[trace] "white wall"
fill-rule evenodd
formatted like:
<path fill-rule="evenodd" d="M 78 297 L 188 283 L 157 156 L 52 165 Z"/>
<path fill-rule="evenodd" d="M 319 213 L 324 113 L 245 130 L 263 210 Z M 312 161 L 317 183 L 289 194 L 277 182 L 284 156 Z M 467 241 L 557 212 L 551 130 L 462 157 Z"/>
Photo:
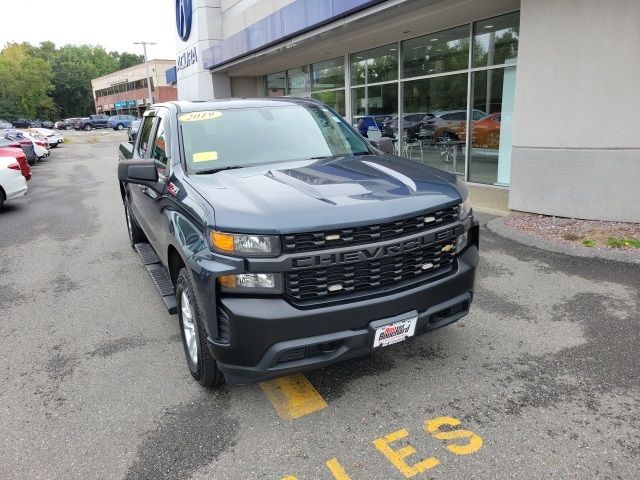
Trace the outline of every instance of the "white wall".
<path fill-rule="evenodd" d="M 623 148 L 640 148 L 640 136 L 638 132 L 638 113 L 640 109 L 640 0 L 521 0 L 521 12 L 520 41 L 518 58 L 516 110 L 518 126 L 514 134 L 514 145 L 530 147 Z"/>
<path fill-rule="evenodd" d="M 640 0 L 522 0 L 520 34 L 516 87 L 515 118 L 509 208 L 538 213 L 594 219 L 640 221 L 640 139 L 638 115 L 640 108 Z"/>
<path fill-rule="evenodd" d="M 203 100 L 226 97 L 230 96 L 230 84 L 226 75 L 218 74 L 213 78 L 209 71 L 203 69 L 203 51 L 217 44 L 222 37 L 222 13 L 220 0 L 193 0 L 193 21 L 190 35 L 187 41 L 183 42 L 179 37 L 176 30 L 174 30 L 177 48 L 177 56 L 176 65 L 181 55 L 195 47 L 197 54 L 197 62 L 189 67 L 177 71 L 178 100 Z"/>

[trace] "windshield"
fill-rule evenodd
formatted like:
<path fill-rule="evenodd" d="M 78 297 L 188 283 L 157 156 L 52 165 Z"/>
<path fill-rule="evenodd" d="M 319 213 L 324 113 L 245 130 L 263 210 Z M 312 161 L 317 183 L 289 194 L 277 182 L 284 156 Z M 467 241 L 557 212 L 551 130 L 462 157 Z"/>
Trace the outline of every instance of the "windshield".
<path fill-rule="evenodd" d="M 195 172 L 312 158 L 369 154 L 366 142 L 352 131 L 336 113 L 325 107 L 309 104 L 258 107 L 187 113 L 179 116 L 187 165 Z"/>

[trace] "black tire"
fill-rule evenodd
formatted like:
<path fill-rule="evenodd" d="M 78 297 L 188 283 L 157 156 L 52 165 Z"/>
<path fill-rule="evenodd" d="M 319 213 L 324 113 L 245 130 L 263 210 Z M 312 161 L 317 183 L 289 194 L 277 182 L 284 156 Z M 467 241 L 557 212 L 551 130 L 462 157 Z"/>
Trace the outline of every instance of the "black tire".
<path fill-rule="evenodd" d="M 182 342 L 188 367 L 193 378 L 203 386 L 211 387 L 225 384 L 224 376 L 218 367 L 215 359 L 211 354 L 207 345 L 207 334 L 203 324 L 195 291 L 192 285 L 191 279 L 186 268 L 182 268 L 178 275 L 175 291 L 178 315 L 178 322 L 181 334 Z M 195 335 L 194 339 L 197 346 L 197 360 L 194 362 L 189 352 L 183 323 L 185 320 L 183 316 L 183 293 L 189 303 L 189 309 L 191 313 L 191 321 Z"/>
<path fill-rule="evenodd" d="M 93 128 L 91 124 L 87 124 L 84 126 L 84 130 L 86 131 L 90 131 Z"/>
<path fill-rule="evenodd" d="M 146 237 L 133 215 L 131 215 L 129 205 L 128 199 L 126 199 L 124 203 L 125 215 L 127 226 L 130 244 L 133 249 L 134 245 L 138 243 L 143 243 L 147 241 Z"/>
<path fill-rule="evenodd" d="M 4 202 L 5 202 L 5 198 L 3 190 L 0 187 L 0 210 L 2 210 Z"/>

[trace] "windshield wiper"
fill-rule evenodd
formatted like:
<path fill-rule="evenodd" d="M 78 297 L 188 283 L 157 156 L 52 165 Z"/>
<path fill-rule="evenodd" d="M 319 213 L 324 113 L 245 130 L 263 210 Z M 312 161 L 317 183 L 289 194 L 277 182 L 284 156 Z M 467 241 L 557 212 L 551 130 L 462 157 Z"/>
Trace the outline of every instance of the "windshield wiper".
<path fill-rule="evenodd" d="M 309 157 L 308 160 L 315 160 L 330 159 L 346 157 L 351 156 L 355 156 L 370 155 L 370 153 L 368 152 L 353 152 L 355 153 L 347 154 L 347 153 L 339 155 L 331 155 L 323 156 Z"/>
<path fill-rule="evenodd" d="M 227 167 L 216 168 L 218 169 L 213 169 L 199 170 L 194 173 L 197 175 L 213 174 L 224 170 L 228 170 L 246 168 L 243 166 L 225 166 Z"/>

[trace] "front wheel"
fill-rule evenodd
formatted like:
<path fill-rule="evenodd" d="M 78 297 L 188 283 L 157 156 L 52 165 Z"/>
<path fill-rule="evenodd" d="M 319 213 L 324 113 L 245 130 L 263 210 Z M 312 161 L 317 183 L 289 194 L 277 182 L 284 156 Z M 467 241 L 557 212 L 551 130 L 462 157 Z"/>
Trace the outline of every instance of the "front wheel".
<path fill-rule="evenodd" d="M 116 128 L 118 129 L 116 130 L 121 130 L 125 127 L 121 124 L 118 124 Z"/>
<path fill-rule="evenodd" d="M 93 130 L 92 129 L 92 125 L 90 124 L 88 124 L 84 126 L 84 130 L 87 131 Z"/>
<path fill-rule="evenodd" d="M 207 336 L 196 299 L 196 294 L 186 268 L 182 268 L 178 275 L 175 292 L 180 330 L 186 359 L 191 375 L 203 386 L 210 387 L 224 384 L 224 376 L 218 368 L 217 363 L 211 354 L 206 343 Z"/>

